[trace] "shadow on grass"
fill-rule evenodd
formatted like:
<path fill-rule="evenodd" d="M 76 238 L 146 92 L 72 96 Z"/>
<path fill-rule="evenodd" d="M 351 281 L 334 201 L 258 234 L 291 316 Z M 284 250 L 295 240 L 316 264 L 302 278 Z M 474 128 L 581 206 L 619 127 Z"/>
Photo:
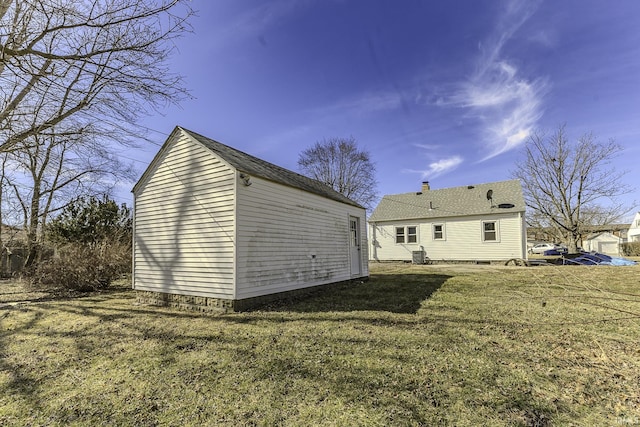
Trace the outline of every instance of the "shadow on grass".
<path fill-rule="evenodd" d="M 124 283 L 116 283 L 102 289 L 98 289 L 90 291 L 80 291 L 69 289 L 32 289 L 24 284 L 15 282 L 6 287 L 11 290 L 4 289 L 0 286 L 0 309 L 10 304 L 39 303 L 46 302 L 72 300 L 76 299 L 96 297 L 101 297 L 132 291 L 130 284 Z"/>
<path fill-rule="evenodd" d="M 235 402 L 246 393 L 245 410 L 234 415 L 233 405 L 224 408 L 238 424 L 266 424 L 259 417 L 246 419 L 269 408 L 289 405 L 288 393 L 297 393 L 299 405 L 310 407 L 337 401 L 387 414 L 387 425 L 429 425 L 428 415 L 452 400 L 447 387 L 429 379 L 402 374 L 400 367 L 415 365 L 420 372 L 420 360 L 408 356 L 424 350 L 419 341 L 406 343 L 385 326 L 403 329 L 402 319 L 411 327 L 417 321 L 411 316 L 380 316 L 394 319 L 378 323 L 377 313 L 360 315 L 348 312 L 363 311 L 413 314 L 451 277 L 446 275 L 399 274 L 372 276 L 369 281 L 359 281 L 319 290 L 303 298 L 287 301 L 261 309 L 272 313 L 241 313 L 218 316 L 141 306 L 130 306 L 130 299 L 103 305 L 98 297 L 23 307 L 30 316 L 15 329 L 0 331 L 0 346 L 14 335 L 27 343 L 31 337 L 43 340 L 36 351 L 25 350 L 26 362 L 17 357 L 6 360 L 0 356 L 0 369 L 14 374 L 3 390 L 8 394 L 18 394 L 42 420 L 47 412 L 56 414 L 50 424 L 83 423 L 87 425 L 104 423 L 116 410 L 136 418 L 140 425 L 158 425 L 161 412 L 157 408 L 172 408 L 179 394 L 161 384 L 171 384 L 183 390 L 217 383 L 225 376 L 240 382 L 239 391 L 216 388 L 215 393 L 229 393 L 229 402 Z M 100 379 L 110 397 L 93 403 L 91 394 L 79 387 L 66 392 L 62 403 L 46 401 L 50 389 L 55 386 L 53 371 L 48 371 L 43 382 L 37 365 L 68 367 L 68 371 L 90 384 L 90 377 L 78 373 L 90 366 L 98 366 L 113 358 L 121 362 L 118 374 L 112 369 L 91 371 L 107 375 Z M 123 407 L 117 406 L 122 390 L 117 387 L 130 387 L 136 401 Z M 314 322 L 327 319 L 337 322 L 354 319 L 353 327 L 345 328 Z M 284 329 L 278 324 L 289 319 L 309 321 Z M 61 316 L 57 326 L 39 324 L 52 315 Z M 215 399 L 204 395 L 209 409 L 215 407 Z M 118 378 L 133 375 L 131 382 L 118 383 Z M 295 412 L 284 412 L 282 423 Z M 368 328 L 362 320 L 383 328 Z M 183 409 L 182 416 L 194 415 L 189 409 Z M 181 364 L 183 358 L 191 360 L 190 364 Z M 0 355 L 10 351 L 0 347 Z M 304 313 L 290 316 L 284 312 Z M 328 325 L 332 333 L 324 334 Z M 148 389 L 161 396 L 157 399 Z M 91 403 L 79 404 L 74 399 Z M 220 356 L 207 358 L 212 353 Z"/>
<path fill-rule="evenodd" d="M 422 274 L 392 274 L 388 275 L 372 275 L 369 280 L 363 281 L 356 280 L 350 283 L 327 287 L 299 297 L 286 299 L 257 308 L 262 311 L 287 311 L 304 313 L 334 311 L 382 311 L 396 313 L 415 314 L 420 308 L 422 303 L 443 285 L 451 276 L 439 274 L 426 275 Z"/>

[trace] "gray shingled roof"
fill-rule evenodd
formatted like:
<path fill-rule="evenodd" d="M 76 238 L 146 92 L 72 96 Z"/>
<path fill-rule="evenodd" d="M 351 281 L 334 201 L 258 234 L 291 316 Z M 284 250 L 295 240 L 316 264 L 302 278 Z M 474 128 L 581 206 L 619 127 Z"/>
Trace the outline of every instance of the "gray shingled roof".
<path fill-rule="evenodd" d="M 257 177 L 309 192 L 326 198 L 354 206 L 363 208 L 361 205 L 338 192 L 329 186 L 321 182 L 299 174 L 245 153 L 199 134 L 180 127 L 180 129 L 195 139 L 227 162 L 239 171 Z"/>
<path fill-rule="evenodd" d="M 519 180 L 504 181 L 466 186 L 407 193 L 384 196 L 369 218 L 373 222 L 432 218 L 453 217 L 510 212 L 525 212 L 525 204 L 522 192 L 522 188 Z M 491 201 L 487 196 L 490 189 Z"/>

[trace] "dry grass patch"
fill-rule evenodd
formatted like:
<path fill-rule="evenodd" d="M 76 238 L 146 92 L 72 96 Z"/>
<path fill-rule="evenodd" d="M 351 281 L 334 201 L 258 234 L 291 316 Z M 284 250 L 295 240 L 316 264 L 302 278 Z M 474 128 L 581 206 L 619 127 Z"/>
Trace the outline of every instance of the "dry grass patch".
<path fill-rule="evenodd" d="M 371 281 L 344 286 L 332 292 L 319 292 L 309 298 L 282 302 L 245 314 L 207 315 L 135 305 L 132 292 L 122 288 L 81 298 L 26 303 L 18 288 L 0 284 L 0 425 L 350 425 L 640 425 L 640 267 L 494 267 L 372 265 Z M 19 295 L 19 305 L 10 305 L 11 295 Z"/>

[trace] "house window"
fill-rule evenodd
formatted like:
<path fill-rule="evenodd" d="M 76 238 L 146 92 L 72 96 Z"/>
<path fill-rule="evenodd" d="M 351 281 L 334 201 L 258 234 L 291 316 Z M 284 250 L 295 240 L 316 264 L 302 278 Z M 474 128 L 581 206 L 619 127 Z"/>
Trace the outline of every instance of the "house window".
<path fill-rule="evenodd" d="M 417 243 L 418 241 L 417 230 L 417 226 L 408 226 L 406 227 L 396 227 L 395 240 L 397 244 L 410 243 Z"/>
<path fill-rule="evenodd" d="M 497 221 L 485 221 L 482 223 L 483 231 L 483 241 L 498 241 L 498 225 Z"/>
<path fill-rule="evenodd" d="M 407 243 L 417 243 L 417 227 L 415 226 L 411 226 L 407 227 Z"/>
<path fill-rule="evenodd" d="M 350 221 L 350 233 L 351 247 L 355 247 L 359 246 L 358 229 L 358 222 L 356 218 L 351 218 Z"/>
<path fill-rule="evenodd" d="M 433 227 L 433 239 L 436 240 L 444 240 L 445 238 L 444 229 L 444 225 L 442 224 L 434 224 Z"/>

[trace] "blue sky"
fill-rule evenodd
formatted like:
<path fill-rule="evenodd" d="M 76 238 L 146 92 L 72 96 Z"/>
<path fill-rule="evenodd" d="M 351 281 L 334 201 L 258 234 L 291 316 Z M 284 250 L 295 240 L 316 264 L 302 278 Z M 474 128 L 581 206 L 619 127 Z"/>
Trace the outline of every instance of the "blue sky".
<path fill-rule="evenodd" d="M 624 183 L 636 188 L 627 198 L 629 204 L 640 197 L 640 0 L 597 1 L 581 0 L 546 1 L 476 0 L 441 1 L 337 0 L 241 0 L 237 1 L 193 2 L 199 16 L 192 21 L 195 32 L 179 40 L 171 68 L 184 76 L 193 98 L 143 121 L 160 144 L 177 124 L 294 171 L 300 151 L 323 139 L 353 136 L 361 147 L 369 151 L 376 166 L 379 195 L 418 191 L 423 180 L 428 180 L 434 189 L 509 179 L 523 143 L 533 130 L 554 131 L 563 123 L 572 139 L 590 131 L 603 142 L 613 138 L 626 149 L 614 164 L 617 170 L 629 170 Z M 159 148 L 149 144 L 132 155 L 141 174 Z"/>

